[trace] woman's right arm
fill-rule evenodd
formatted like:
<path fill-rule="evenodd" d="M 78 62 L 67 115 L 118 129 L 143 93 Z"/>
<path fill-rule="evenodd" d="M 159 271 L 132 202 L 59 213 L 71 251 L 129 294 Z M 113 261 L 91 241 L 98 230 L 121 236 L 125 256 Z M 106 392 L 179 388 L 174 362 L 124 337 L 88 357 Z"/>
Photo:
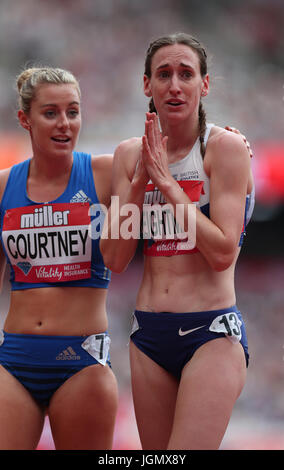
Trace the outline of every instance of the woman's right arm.
<path fill-rule="evenodd" d="M 140 224 L 144 199 L 145 188 L 148 181 L 149 177 L 142 163 L 141 156 L 141 139 L 134 138 L 123 142 L 117 147 L 114 154 L 112 176 L 112 198 L 110 207 L 108 209 L 100 242 L 100 248 L 106 266 L 111 270 L 118 273 L 125 270 L 135 254 L 140 234 Z"/>
<path fill-rule="evenodd" d="M 6 259 L 1 242 L 0 245 L 0 293 L 2 289 L 2 288 L 5 270 L 6 264 Z M 10 167 L 9 169 L 1 170 L 0 173 L 0 200 L 1 202 L 4 192 L 6 186 L 10 171 Z M 1 232 L 2 230 L 2 225 L 0 228 Z"/>

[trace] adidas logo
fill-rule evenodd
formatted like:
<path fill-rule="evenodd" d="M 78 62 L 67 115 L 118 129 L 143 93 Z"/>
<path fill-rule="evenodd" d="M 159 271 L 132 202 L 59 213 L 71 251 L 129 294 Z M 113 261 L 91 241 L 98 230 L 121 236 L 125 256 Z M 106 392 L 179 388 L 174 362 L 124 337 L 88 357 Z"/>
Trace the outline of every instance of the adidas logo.
<path fill-rule="evenodd" d="M 91 202 L 91 200 L 85 193 L 81 188 L 75 195 L 74 195 L 70 201 L 71 203 L 74 202 Z"/>
<path fill-rule="evenodd" d="M 56 360 L 80 360 L 81 358 L 80 356 L 76 354 L 76 353 L 70 345 L 67 349 L 62 351 L 56 358 Z"/>

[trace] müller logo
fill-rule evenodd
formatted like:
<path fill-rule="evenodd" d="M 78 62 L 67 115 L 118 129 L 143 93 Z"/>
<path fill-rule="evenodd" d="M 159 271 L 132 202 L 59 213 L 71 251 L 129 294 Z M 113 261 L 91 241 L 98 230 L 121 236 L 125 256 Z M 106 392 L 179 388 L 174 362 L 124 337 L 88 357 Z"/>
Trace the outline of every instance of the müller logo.
<path fill-rule="evenodd" d="M 39 208 L 35 208 L 34 211 L 35 212 L 23 214 L 21 215 L 20 226 L 22 228 L 46 227 L 51 226 L 61 226 L 68 225 L 68 216 L 70 212 L 69 210 L 59 211 L 54 211 L 52 206 L 48 205 Z"/>

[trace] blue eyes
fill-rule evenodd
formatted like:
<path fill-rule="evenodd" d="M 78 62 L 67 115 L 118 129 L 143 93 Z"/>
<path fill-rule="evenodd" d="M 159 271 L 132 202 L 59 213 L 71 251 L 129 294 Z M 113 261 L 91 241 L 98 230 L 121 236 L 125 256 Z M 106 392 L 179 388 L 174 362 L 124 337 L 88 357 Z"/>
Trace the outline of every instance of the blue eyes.
<path fill-rule="evenodd" d="M 72 117 L 76 117 L 79 113 L 79 111 L 75 110 L 70 110 L 68 113 L 69 116 Z"/>
<path fill-rule="evenodd" d="M 44 116 L 49 119 L 55 118 L 57 115 L 57 111 L 55 110 L 48 110 L 44 112 Z M 78 116 L 79 112 L 78 110 L 70 110 L 66 112 L 67 116 L 68 117 L 72 119 L 76 118 Z"/>

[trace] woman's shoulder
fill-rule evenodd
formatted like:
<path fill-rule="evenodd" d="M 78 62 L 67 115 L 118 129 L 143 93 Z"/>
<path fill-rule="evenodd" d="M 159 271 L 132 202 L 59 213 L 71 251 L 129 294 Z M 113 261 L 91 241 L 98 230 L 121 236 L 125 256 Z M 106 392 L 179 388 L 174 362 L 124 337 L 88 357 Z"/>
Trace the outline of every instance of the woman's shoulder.
<path fill-rule="evenodd" d="M 142 137 L 133 137 L 128 139 L 121 141 L 116 148 L 114 154 L 114 166 L 117 170 L 117 168 L 122 168 L 126 169 L 127 173 L 132 173 L 137 163 L 140 153 L 142 149 Z"/>
<path fill-rule="evenodd" d="M 215 125 L 211 130 L 206 149 L 206 152 L 204 160 L 204 168 L 208 176 L 210 176 L 213 168 L 219 172 L 227 171 L 232 172 L 238 171 L 242 166 L 246 172 L 250 170 L 250 155 L 242 135 L 239 131 L 235 132 Z"/>
<path fill-rule="evenodd" d="M 211 130 L 208 140 L 208 144 L 215 149 L 220 149 L 220 147 L 225 148 L 236 148 L 240 150 L 247 149 L 242 135 L 239 131 L 235 130 L 230 130 L 214 125 Z"/>
<path fill-rule="evenodd" d="M 207 168 L 214 162 L 217 166 L 218 164 L 223 165 L 233 164 L 234 160 L 238 163 L 243 160 L 246 165 L 248 160 L 250 160 L 249 155 L 248 149 L 241 133 L 239 132 L 234 132 L 230 130 L 216 126 L 214 126 L 211 131 L 209 136 L 206 150 L 205 161 L 204 163 Z"/>
<path fill-rule="evenodd" d="M 129 154 L 129 152 L 134 153 L 135 153 L 141 149 L 142 139 L 141 137 L 131 137 L 133 138 L 126 139 L 120 142 L 116 148 L 115 151 L 115 156 L 119 155 L 125 155 L 125 153 Z"/>

